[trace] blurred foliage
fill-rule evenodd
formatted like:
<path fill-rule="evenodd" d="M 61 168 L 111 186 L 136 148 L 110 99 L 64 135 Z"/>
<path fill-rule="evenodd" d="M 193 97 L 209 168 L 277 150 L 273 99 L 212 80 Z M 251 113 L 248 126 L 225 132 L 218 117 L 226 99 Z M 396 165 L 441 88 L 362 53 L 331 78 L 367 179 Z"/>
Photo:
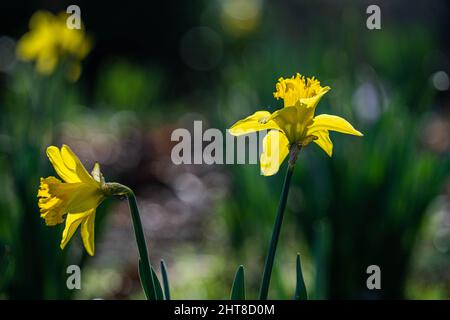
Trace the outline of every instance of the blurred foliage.
<path fill-rule="evenodd" d="M 5 254 L 2 263 L 8 271 L 2 279 L 2 292 L 6 292 L 10 298 L 50 298 L 67 297 L 68 291 L 62 289 L 61 282 L 64 278 L 66 253 L 47 249 L 58 246 L 57 229 L 44 228 L 37 207 L 36 195 L 39 179 L 44 173 L 50 173 L 50 168 L 44 164 L 43 149 L 50 141 L 59 121 L 65 116 L 69 116 L 74 110 L 73 106 L 76 100 L 76 91 L 65 85 L 66 81 L 61 81 L 62 74 L 60 69 L 51 77 L 46 77 L 35 74 L 30 65 L 24 65 L 17 68 L 8 83 L 8 89 L 3 95 L 4 107 L 1 118 L 2 152 L 1 162 L 2 172 L 2 179 L 9 188 L 9 194 L 1 199 L 2 214 L 0 218 L 3 231 L 0 237 Z M 61 100 L 66 102 L 61 108 Z"/>
<path fill-rule="evenodd" d="M 106 64 L 106 67 L 100 70 L 98 82 L 99 84 L 96 91 L 97 96 L 96 99 L 104 108 L 111 111 L 130 110 L 142 113 L 152 107 L 158 94 L 161 89 L 163 79 L 158 72 L 142 72 L 142 67 L 119 59 L 118 61 L 113 61 Z"/>
<path fill-rule="evenodd" d="M 333 159 L 314 146 L 301 153 L 297 163 L 276 259 L 269 298 L 292 299 L 295 290 L 296 253 L 301 252 L 305 284 L 310 298 L 449 298 L 448 275 L 448 249 L 436 252 L 435 237 L 445 222 L 430 223 L 438 210 L 431 205 L 437 197 L 446 198 L 444 187 L 450 171 L 448 126 L 438 124 L 448 122 L 449 91 L 439 94 L 430 82 L 431 75 L 438 70 L 449 72 L 445 45 L 439 27 L 443 19 L 438 13 L 430 19 L 420 4 L 408 15 L 388 6 L 381 31 L 368 31 L 365 27 L 364 3 L 331 4 L 327 1 L 287 1 L 283 4 L 263 1 L 250 1 L 245 5 L 236 0 L 229 3 L 198 1 L 190 8 L 187 4 L 159 17 L 153 10 L 154 21 L 134 19 L 120 33 L 96 14 L 103 6 L 86 3 L 86 31 L 94 36 L 93 55 L 77 84 L 68 84 L 61 69 L 48 78 L 35 74 L 31 65 L 17 63 L 9 73 L 2 73 L 3 86 L 0 92 L 0 182 L 3 186 L 0 209 L 0 298 L 71 298 L 74 294 L 65 288 L 66 265 L 87 263 L 81 252 L 71 247 L 65 251 L 59 250 L 60 228 L 47 228 L 39 217 L 36 199 L 39 177 L 53 174 L 44 154 L 45 146 L 71 140 L 84 152 L 84 159 L 103 160 L 108 179 L 118 178 L 136 187 L 138 196 L 149 190 L 155 194 L 174 193 L 169 182 L 147 173 L 155 166 L 165 163 L 167 171 L 175 170 L 168 161 L 171 144 L 164 132 L 198 119 L 204 119 L 208 126 L 226 129 L 239 118 L 265 107 L 271 112 L 281 104 L 271 96 L 277 77 L 300 73 L 318 78 L 332 89 L 318 106 L 317 112 L 342 115 L 366 135 L 361 139 L 335 135 Z M 175 240 L 165 246 L 160 242 L 150 244 L 153 264 L 160 256 L 167 260 L 173 298 L 227 298 L 229 294 L 237 265 L 245 265 L 246 298 L 256 298 L 281 186 L 282 173 L 272 177 L 260 177 L 257 165 L 231 165 L 211 168 L 225 174 L 231 181 L 222 187 L 225 197 L 217 200 L 199 229 L 192 228 L 198 238 L 187 242 L 180 236 L 186 229 L 169 235 Z M 75 293 L 75 298 L 143 298 L 135 289 L 136 276 L 125 267 L 112 264 L 116 257 L 95 256 L 83 268 L 84 289 Z M 382 273 L 382 291 L 369 291 L 366 287 L 366 267 L 372 264 L 380 265 Z M 109 227 L 107 216 L 114 213 L 106 203 L 97 222 L 99 231 Z M 448 238 L 441 237 L 439 248 L 449 243 Z M 412 12 L 426 15 L 419 20 Z M 189 166 L 189 175 L 198 174 Z M 159 246 L 163 252 L 153 252 Z"/>

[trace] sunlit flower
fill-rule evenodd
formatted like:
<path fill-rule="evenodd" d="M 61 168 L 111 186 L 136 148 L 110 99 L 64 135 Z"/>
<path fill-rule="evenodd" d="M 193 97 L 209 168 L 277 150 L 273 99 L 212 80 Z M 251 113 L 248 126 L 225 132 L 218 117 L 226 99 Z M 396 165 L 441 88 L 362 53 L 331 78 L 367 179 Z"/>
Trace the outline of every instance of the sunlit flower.
<path fill-rule="evenodd" d="M 280 78 L 276 86 L 275 98 L 284 100 L 284 107 L 272 113 L 265 111 L 258 111 L 248 117 L 237 122 L 230 128 L 230 133 L 237 136 L 263 130 L 269 130 L 263 141 L 263 151 L 260 158 L 260 162 L 262 174 L 268 176 L 275 174 L 293 146 L 300 148 L 314 142 L 331 157 L 333 145 L 329 136 L 329 130 L 359 136 L 363 134 L 355 129 L 352 125 L 343 118 L 334 115 L 322 114 L 315 117 L 315 109 L 322 96 L 329 91 L 329 87 L 322 87 L 317 79 L 311 78 L 306 79 L 299 74 L 288 79 Z"/>
<path fill-rule="evenodd" d="M 94 227 L 96 208 L 105 198 L 108 194 L 104 179 L 100 171 L 100 166 L 96 163 L 91 176 L 86 170 L 78 158 L 67 145 L 63 145 L 61 149 L 51 146 L 47 148 L 47 155 L 55 170 L 62 181 L 52 176 L 45 178 L 41 178 L 40 185 L 38 192 L 38 204 L 41 216 L 49 227 L 65 222 L 65 227 L 60 246 L 62 250 L 65 247 L 79 226 L 81 226 L 81 234 L 84 246 L 89 255 L 94 255 Z"/>
<path fill-rule="evenodd" d="M 69 29 L 66 24 L 68 15 L 65 13 L 60 13 L 57 17 L 48 11 L 37 11 L 31 18 L 29 24 L 30 31 L 21 37 L 18 43 L 17 50 L 17 57 L 26 61 L 35 61 L 36 65 L 36 70 L 40 73 L 46 75 L 53 73 L 57 66 L 62 60 L 67 61 L 67 65 L 66 74 L 69 80 L 76 81 L 79 77 L 81 73 L 81 60 L 84 59 L 91 49 L 91 41 L 86 35 L 83 25 L 78 29 Z"/>

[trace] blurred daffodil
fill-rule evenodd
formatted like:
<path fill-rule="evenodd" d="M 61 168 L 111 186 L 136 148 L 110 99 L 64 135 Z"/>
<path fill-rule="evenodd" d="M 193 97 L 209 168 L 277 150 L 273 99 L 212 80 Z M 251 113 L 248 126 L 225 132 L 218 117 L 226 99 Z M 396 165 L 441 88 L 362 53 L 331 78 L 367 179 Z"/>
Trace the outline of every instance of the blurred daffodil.
<path fill-rule="evenodd" d="M 61 243 L 61 250 L 65 247 L 79 226 L 81 226 L 81 234 L 84 246 L 89 255 L 94 255 L 94 227 L 96 208 L 105 198 L 109 193 L 102 175 L 100 171 L 100 166 L 96 163 L 92 172 L 92 175 L 88 173 L 78 158 L 67 145 L 63 145 L 61 149 L 51 146 L 47 148 L 47 155 L 55 170 L 59 176 L 63 181 L 52 176 L 45 178 L 41 178 L 40 185 L 38 192 L 38 205 L 40 209 L 41 216 L 49 227 L 65 222 L 65 228 L 63 232 Z"/>
<path fill-rule="evenodd" d="M 70 81 L 76 81 L 79 77 L 81 73 L 81 62 L 91 50 L 91 41 L 86 35 L 83 25 L 78 29 L 69 29 L 66 24 L 68 16 L 66 13 L 60 13 L 57 17 L 48 11 L 37 11 L 31 18 L 29 24 L 30 31 L 19 40 L 16 52 L 19 59 L 36 62 L 36 70 L 41 74 L 47 75 L 53 73 L 57 66 L 62 60 L 67 61 L 66 75 Z"/>
<path fill-rule="evenodd" d="M 237 136 L 263 130 L 269 130 L 263 141 L 263 151 L 260 158 L 260 162 L 262 174 L 268 176 L 277 173 L 282 162 L 286 158 L 293 146 L 295 151 L 313 142 L 320 146 L 331 158 L 333 145 L 329 136 L 329 130 L 358 136 L 362 136 L 361 132 L 357 131 L 349 122 L 342 118 L 334 115 L 322 114 L 315 117 L 315 109 L 323 95 L 331 89 L 327 86 L 323 88 L 317 78 L 306 78 L 298 74 L 288 79 L 280 78 L 276 86 L 275 98 L 284 100 L 284 107 L 272 113 L 265 111 L 258 111 L 248 117 L 237 122 L 230 128 L 230 133 Z"/>

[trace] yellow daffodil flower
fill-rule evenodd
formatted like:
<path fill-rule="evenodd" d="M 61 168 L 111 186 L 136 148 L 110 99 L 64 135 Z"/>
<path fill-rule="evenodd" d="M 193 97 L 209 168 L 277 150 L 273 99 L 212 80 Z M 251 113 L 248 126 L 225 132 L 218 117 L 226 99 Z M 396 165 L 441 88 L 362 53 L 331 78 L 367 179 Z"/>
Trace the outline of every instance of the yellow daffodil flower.
<path fill-rule="evenodd" d="M 21 37 L 18 43 L 16 52 L 19 59 L 27 61 L 36 61 L 36 70 L 41 74 L 47 75 L 53 73 L 60 61 L 64 59 L 67 60 L 68 66 L 66 72 L 68 79 L 75 82 L 79 77 L 81 73 L 81 60 L 84 59 L 91 49 L 91 41 L 86 35 L 83 25 L 80 29 L 69 29 L 66 24 L 68 16 L 66 13 L 60 13 L 57 17 L 48 11 L 37 11 L 31 18 L 29 24 L 30 31 Z"/>
<path fill-rule="evenodd" d="M 265 111 L 258 111 L 246 118 L 235 123 L 229 130 L 231 134 L 237 136 L 263 130 L 269 130 L 263 141 L 263 151 L 260 158 L 261 171 L 263 175 L 268 176 L 275 174 L 294 145 L 296 150 L 313 142 L 325 151 L 331 158 L 333 145 L 329 136 L 329 130 L 359 136 L 364 135 L 355 129 L 349 122 L 342 118 L 334 115 L 322 114 L 315 117 L 315 109 L 323 95 L 330 91 L 330 86 L 322 87 L 316 78 L 306 78 L 298 74 L 288 79 L 279 78 L 274 95 L 275 99 L 283 99 L 285 107 L 272 113 Z"/>
<path fill-rule="evenodd" d="M 136 199 L 133 191 L 128 187 L 116 182 L 106 182 L 100 170 L 100 166 L 96 163 L 90 175 L 81 163 L 79 159 L 67 145 L 63 145 L 60 149 L 54 146 L 47 147 L 47 155 L 55 170 L 62 181 L 55 177 L 41 178 L 40 185 L 37 196 L 41 216 L 49 227 L 65 222 L 60 246 L 63 250 L 80 225 L 82 241 L 87 252 L 90 256 L 94 256 L 94 229 L 96 209 L 107 196 L 119 196 L 128 198 L 134 231 L 139 253 L 139 273 L 144 291 L 148 299 L 163 299 L 162 294 L 158 295 L 155 285 L 161 287 L 158 278 L 153 274 Z"/>
<path fill-rule="evenodd" d="M 110 194 L 105 186 L 105 182 L 100 170 L 100 166 L 96 162 L 91 176 L 86 170 L 78 158 L 67 145 L 63 145 L 61 149 L 51 146 L 47 148 L 47 155 L 55 170 L 59 176 L 63 181 L 52 176 L 45 178 L 41 178 L 39 190 L 37 195 L 39 199 L 38 204 L 41 216 L 49 227 L 65 222 L 65 227 L 60 246 L 62 250 L 65 247 L 79 226 L 81 225 L 81 234 L 84 246 L 89 255 L 94 255 L 94 226 L 96 209 L 99 204 Z"/>

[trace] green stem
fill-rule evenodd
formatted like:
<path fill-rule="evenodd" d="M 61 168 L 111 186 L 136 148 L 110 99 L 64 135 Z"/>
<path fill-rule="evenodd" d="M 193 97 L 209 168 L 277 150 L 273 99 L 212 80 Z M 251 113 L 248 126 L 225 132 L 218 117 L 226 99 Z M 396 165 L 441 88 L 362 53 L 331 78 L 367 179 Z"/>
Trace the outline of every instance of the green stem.
<path fill-rule="evenodd" d="M 144 233 L 136 200 L 135 196 L 132 190 L 130 188 L 130 192 L 127 193 L 127 196 L 133 223 L 134 230 L 140 258 L 142 265 L 143 270 L 142 270 L 145 275 L 150 275 L 151 287 L 153 288 L 147 288 L 147 290 L 151 290 L 150 295 L 153 293 L 155 298 L 156 296 L 155 283 L 151 269 L 150 259 L 149 259 L 147 247 Z"/>
<path fill-rule="evenodd" d="M 260 292 L 260 300 L 267 300 L 270 281 L 276 251 L 278 242 L 285 209 L 288 195 L 289 191 L 290 183 L 294 168 L 295 163 L 299 149 L 295 144 L 290 151 L 290 158 L 286 174 L 278 207 L 277 214 L 273 229 L 268 254 L 265 263 L 263 275 Z"/>
<path fill-rule="evenodd" d="M 157 297 L 155 286 L 155 280 L 153 275 L 149 257 L 144 233 L 137 204 L 136 198 L 133 191 L 126 186 L 112 182 L 104 184 L 104 190 L 106 194 L 120 196 L 126 196 L 128 200 L 131 215 L 140 259 L 139 264 L 140 270 L 142 267 L 141 281 L 144 291 L 148 294 L 147 298 L 155 300 Z M 149 279 L 151 282 L 147 283 Z"/>

